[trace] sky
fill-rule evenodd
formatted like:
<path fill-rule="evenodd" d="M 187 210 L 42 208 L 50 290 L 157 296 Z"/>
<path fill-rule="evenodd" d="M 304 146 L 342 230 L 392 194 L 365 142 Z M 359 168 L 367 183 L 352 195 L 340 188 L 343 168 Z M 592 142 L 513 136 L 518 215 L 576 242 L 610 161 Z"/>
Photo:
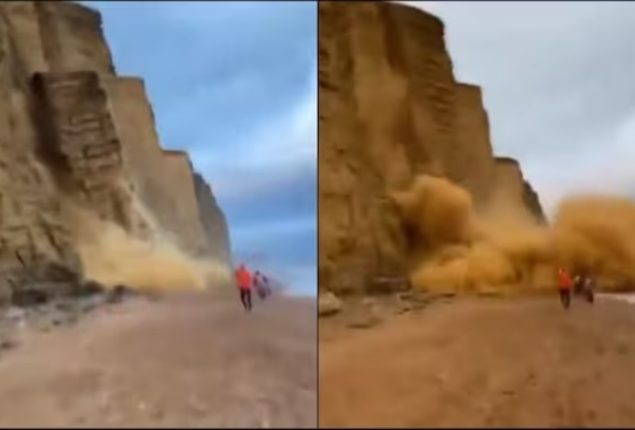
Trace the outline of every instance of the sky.
<path fill-rule="evenodd" d="M 289 286 L 293 293 L 315 296 L 317 289 L 316 270 L 317 248 L 317 5 L 312 2 L 96 2 L 80 2 L 101 11 L 105 33 L 118 74 L 143 77 L 155 115 L 159 137 L 164 148 L 187 150 L 194 166 L 208 181 L 228 220 L 234 258 L 266 271 Z"/>
<path fill-rule="evenodd" d="M 496 154 L 510 156 L 519 160 L 525 176 L 536 190 L 546 211 L 551 215 L 562 197 L 573 193 L 600 192 L 635 198 L 635 42 L 635 2 L 419 2 L 403 1 L 439 16 L 445 23 L 447 45 L 454 64 L 454 73 L 458 80 L 481 86 L 490 121 L 492 141 Z"/>

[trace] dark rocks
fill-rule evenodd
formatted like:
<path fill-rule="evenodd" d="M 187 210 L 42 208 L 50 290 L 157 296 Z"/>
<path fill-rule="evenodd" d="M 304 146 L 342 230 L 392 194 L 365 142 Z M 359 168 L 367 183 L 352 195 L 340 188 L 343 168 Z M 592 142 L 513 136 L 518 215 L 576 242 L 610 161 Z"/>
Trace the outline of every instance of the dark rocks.
<path fill-rule="evenodd" d="M 423 291 L 411 290 L 409 291 L 398 294 L 397 297 L 400 307 L 398 313 L 403 313 L 420 310 L 434 303 L 450 300 L 455 296 L 455 293 L 432 293 Z"/>
<path fill-rule="evenodd" d="M 11 349 L 18 343 L 11 339 L 13 335 L 25 329 L 33 329 L 37 331 L 45 332 L 70 326 L 76 323 L 83 317 L 101 307 L 113 306 L 135 295 L 134 291 L 124 286 L 118 286 L 112 289 L 107 289 L 95 282 L 89 282 L 66 283 L 64 294 L 59 294 L 61 287 L 51 288 L 51 283 L 41 283 L 21 286 L 13 291 L 10 304 L 6 306 L 0 307 L 0 351 Z"/>
<path fill-rule="evenodd" d="M 16 342 L 10 339 L 2 338 L 0 338 L 0 352 L 14 348 L 17 344 Z"/>
<path fill-rule="evenodd" d="M 122 285 L 118 285 L 113 288 L 109 290 L 105 293 L 106 298 L 106 302 L 113 304 L 122 302 L 124 299 L 135 296 L 136 292 L 130 288 Z"/>
<path fill-rule="evenodd" d="M 65 298 L 77 298 L 103 293 L 103 287 L 98 284 L 93 282 L 63 281 L 39 281 L 24 283 L 14 288 L 11 295 L 11 303 L 16 306 L 27 307 L 41 305 L 53 301 L 61 300 Z"/>
<path fill-rule="evenodd" d="M 371 328 L 381 323 L 382 319 L 374 315 L 363 315 L 365 316 L 360 316 L 348 322 L 348 327 L 356 329 L 366 329 Z"/>
<path fill-rule="evenodd" d="M 90 280 L 81 284 L 78 290 L 78 295 L 89 295 L 101 293 L 105 290 L 105 287 L 101 284 L 95 281 Z"/>
<path fill-rule="evenodd" d="M 15 306 L 25 307 L 37 305 L 46 303 L 49 298 L 49 293 L 44 289 L 39 288 L 36 286 L 32 286 L 28 287 L 25 287 L 18 289 L 13 292 L 11 301 Z"/>
<path fill-rule="evenodd" d="M 370 294 L 388 294 L 401 291 L 408 291 L 411 287 L 409 279 L 406 277 L 375 277 L 369 284 L 366 291 Z"/>
<path fill-rule="evenodd" d="M 425 293 L 414 291 L 410 291 L 398 295 L 399 301 L 407 304 L 414 308 L 422 307 L 432 302 L 436 298 L 433 295 Z"/>
<path fill-rule="evenodd" d="M 44 304 L 58 297 L 72 296 L 78 294 L 82 287 L 79 273 L 61 264 L 53 263 L 42 263 L 24 268 L 20 268 L 4 271 L 0 275 L 0 304 L 11 305 L 26 307 Z"/>
<path fill-rule="evenodd" d="M 38 306 L 31 307 L 26 310 L 26 325 L 37 330 L 44 331 L 48 331 L 54 328 L 70 325 L 78 321 L 78 310 L 75 301 L 65 301 L 61 302 L 53 302 Z"/>

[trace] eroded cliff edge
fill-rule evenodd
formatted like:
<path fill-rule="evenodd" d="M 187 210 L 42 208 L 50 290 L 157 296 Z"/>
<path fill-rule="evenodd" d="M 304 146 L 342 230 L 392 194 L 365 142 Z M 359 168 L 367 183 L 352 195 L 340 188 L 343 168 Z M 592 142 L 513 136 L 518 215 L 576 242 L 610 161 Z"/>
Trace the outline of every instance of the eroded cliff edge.
<path fill-rule="evenodd" d="M 117 76 L 110 51 L 104 37 L 99 12 L 71 2 L 3 2 L 0 6 L 0 211 L 0 295 L 6 300 L 33 283 L 45 283 L 53 293 L 54 287 L 50 282 L 82 278 L 83 265 L 77 249 L 78 234 L 75 223 L 66 214 L 68 206 L 76 207 L 102 221 L 116 225 L 132 237 L 146 241 L 158 234 L 166 237 L 188 256 L 219 261 L 226 267 L 229 263 L 229 240 L 224 216 L 203 178 L 194 172 L 187 153 L 162 150 L 155 130 L 154 117 L 141 78 Z"/>
<path fill-rule="evenodd" d="M 498 206 L 532 218 L 542 219 L 542 211 L 536 194 L 525 180 L 517 161 L 494 157 L 489 132 L 489 123 L 479 87 L 457 82 L 453 76 L 452 63 L 445 45 L 443 23 L 436 17 L 420 10 L 394 3 L 348 2 L 320 2 L 319 7 L 319 146 L 319 259 L 320 291 L 328 290 L 340 293 L 400 288 L 407 283 L 406 255 L 407 237 L 388 193 L 407 187 L 417 174 L 428 174 L 446 177 L 470 191 L 477 209 Z"/>

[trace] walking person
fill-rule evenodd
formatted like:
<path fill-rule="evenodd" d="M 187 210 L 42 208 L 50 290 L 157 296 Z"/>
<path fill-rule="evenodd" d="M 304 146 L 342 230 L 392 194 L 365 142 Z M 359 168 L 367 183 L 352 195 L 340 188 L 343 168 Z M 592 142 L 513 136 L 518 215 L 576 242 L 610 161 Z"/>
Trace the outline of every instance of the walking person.
<path fill-rule="evenodd" d="M 561 301 L 563 308 L 568 310 L 570 306 L 572 289 L 573 287 L 573 282 L 569 273 L 562 266 L 558 270 L 558 288 Z"/>
<path fill-rule="evenodd" d="M 263 275 L 257 270 L 254 274 L 254 286 L 258 295 L 261 300 L 264 300 L 266 297 L 266 292 L 264 288 Z"/>
<path fill-rule="evenodd" d="M 267 297 L 271 295 L 271 288 L 269 282 L 269 278 L 268 280 L 267 276 L 263 275 L 262 278 L 263 289 L 264 291 L 265 297 Z"/>
<path fill-rule="evenodd" d="M 252 307 L 251 293 L 252 283 L 252 277 L 248 270 L 245 268 L 244 264 L 240 264 L 240 265 L 236 272 L 236 279 L 237 283 L 240 293 L 240 299 L 242 304 L 246 311 L 251 311 Z"/>
<path fill-rule="evenodd" d="M 594 302 L 594 294 L 595 284 L 594 280 L 590 274 L 588 274 L 583 277 L 583 291 L 586 299 L 589 303 L 593 304 Z"/>
<path fill-rule="evenodd" d="M 584 274 L 578 274 L 574 276 L 573 281 L 573 296 L 578 296 L 583 294 L 584 290 L 584 284 L 585 278 Z"/>

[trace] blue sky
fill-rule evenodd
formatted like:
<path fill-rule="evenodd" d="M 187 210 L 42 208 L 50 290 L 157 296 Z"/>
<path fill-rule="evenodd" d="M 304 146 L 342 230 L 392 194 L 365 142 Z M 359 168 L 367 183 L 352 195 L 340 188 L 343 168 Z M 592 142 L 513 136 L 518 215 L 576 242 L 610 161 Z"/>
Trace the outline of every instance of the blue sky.
<path fill-rule="evenodd" d="M 209 182 L 229 222 L 234 257 L 267 270 L 288 283 L 295 293 L 316 294 L 317 227 L 317 7 L 315 2 L 81 2 L 102 12 L 105 33 L 119 75 L 139 76 L 144 79 L 154 111 L 163 148 L 188 150 L 195 167 Z"/>

